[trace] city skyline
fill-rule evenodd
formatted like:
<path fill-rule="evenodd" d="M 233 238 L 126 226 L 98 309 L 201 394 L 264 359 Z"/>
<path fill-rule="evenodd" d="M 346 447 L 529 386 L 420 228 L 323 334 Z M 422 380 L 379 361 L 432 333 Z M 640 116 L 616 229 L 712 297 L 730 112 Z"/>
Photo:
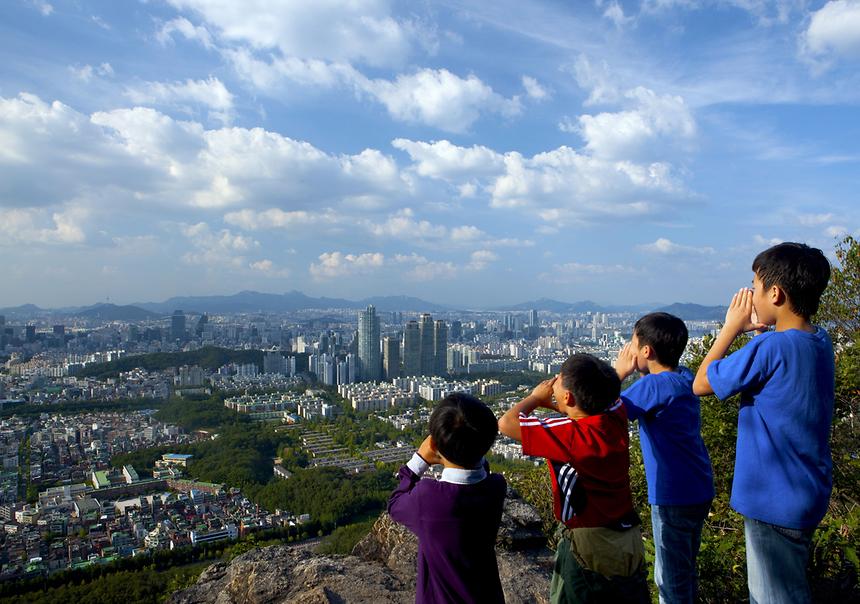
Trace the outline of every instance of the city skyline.
<path fill-rule="evenodd" d="M 0 308 L 32 303 L 46 308 L 162 300 L 175 296 L 230 295 L 238 291 L 285 292 L 350 299 L 403 295 L 464 308 L 514 304 L 542 298 L 619 305 L 677 301 L 719 306 L 748 281 L 755 253 L 780 240 L 804 241 L 831 254 L 838 237 L 860 234 L 857 107 L 860 101 L 860 1 L 692 1 L 496 2 L 256 2 L 249 8 L 213 0 L 161 0 L 128 3 L 14 0 L 0 8 L 0 204 Z"/>

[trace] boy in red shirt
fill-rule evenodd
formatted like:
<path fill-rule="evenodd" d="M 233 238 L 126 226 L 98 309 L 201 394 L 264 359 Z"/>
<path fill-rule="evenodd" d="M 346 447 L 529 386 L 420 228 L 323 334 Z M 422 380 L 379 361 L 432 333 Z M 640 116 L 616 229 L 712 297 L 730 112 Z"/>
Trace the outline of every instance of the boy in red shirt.
<path fill-rule="evenodd" d="M 538 385 L 529 396 L 513 406 L 499 421 L 499 429 L 504 434 L 523 443 L 523 454 L 546 457 L 551 475 L 555 514 L 562 524 L 551 588 L 551 602 L 650 602 L 644 562 L 644 552 L 638 518 L 633 507 L 629 479 L 629 438 L 626 412 L 619 399 L 620 381 L 616 372 L 606 363 L 588 354 L 575 354 L 564 363 L 559 375 Z M 538 406 L 560 412 L 564 417 L 538 417 L 530 415 Z"/>

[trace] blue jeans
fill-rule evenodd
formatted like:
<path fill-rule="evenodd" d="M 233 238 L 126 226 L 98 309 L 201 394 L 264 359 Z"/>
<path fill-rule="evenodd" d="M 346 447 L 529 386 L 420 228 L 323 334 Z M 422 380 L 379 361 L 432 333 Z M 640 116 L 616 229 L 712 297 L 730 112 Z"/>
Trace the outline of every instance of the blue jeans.
<path fill-rule="evenodd" d="M 806 574 L 806 570 L 814 529 L 792 529 L 766 523 L 748 517 L 744 517 L 746 551 L 750 604 L 779 604 L 786 603 L 799 604 L 811 602 L 811 595 Z"/>
<path fill-rule="evenodd" d="M 696 560 L 700 545 L 702 528 L 710 507 L 711 501 L 701 504 L 677 506 L 671 505 L 651 505 L 652 528 L 655 550 L 655 568 L 654 575 L 659 594 L 660 604 L 694 604 L 697 598 L 697 579 Z"/>

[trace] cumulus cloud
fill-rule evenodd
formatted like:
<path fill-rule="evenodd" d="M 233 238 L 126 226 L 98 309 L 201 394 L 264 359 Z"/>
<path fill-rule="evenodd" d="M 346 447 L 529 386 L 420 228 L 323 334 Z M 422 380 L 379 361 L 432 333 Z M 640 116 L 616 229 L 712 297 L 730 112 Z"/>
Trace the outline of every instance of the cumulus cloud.
<path fill-rule="evenodd" d="M 796 218 L 799 225 L 807 227 L 816 227 L 826 223 L 830 222 L 834 219 L 834 215 L 831 213 L 821 213 L 819 214 L 799 214 Z"/>
<path fill-rule="evenodd" d="M 190 105 L 197 105 L 207 107 L 211 118 L 227 123 L 231 122 L 233 109 L 233 96 L 218 78 L 210 76 L 207 80 L 187 80 L 183 82 L 146 82 L 126 88 L 125 95 L 134 103 L 143 105 L 174 106 L 188 111 Z"/>
<path fill-rule="evenodd" d="M 639 87 L 623 93 L 624 102 L 633 107 L 619 112 L 603 112 L 596 115 L 583 115 L 578 118 L 579 131 L 586 142 L 586 149 L 595 156 L 611 159 L 637 159 L 658 156 L 669 147 L 681 145 L 693 139 L 696 133 L 696 123 L 681 96 L 659 95 L 647 88 Z"/>
<path fill-rule="evenodd" d="M 828 2 L 820 9 L 812 13 L 808 27 L 801 37 L 801 52 L 818 70 L 828 69 L 835 59 L 860 59 L 860 0 L 833 0 Z"/>
<path fill-rule="evenodd" d="M 504 159 L 500 154 L 485 146 L 477 145 L 468 148 L 455 145 L 447 140 L 424 142 L 399 138 L 392 141 L 392 146 L 407 153 L 413 162 L 413 167 L 419 175 L 451 181 L 458 181 L 464 179 L 477 179 L 498 174 L 504 171 Z"/>
<path fill-rule="evenodd" d="M 54 7 L 49 3 L 43 0 L 32 0 L 33 6 L 44 16 L 50 16 L 54 11 Z"/>
<path fill-rule="evenodd" d="M 494 262 L 499 259 L 498 255 L 489 250 L 478 250 L 471 253 L 469 263 L 465 266 L 466 270 L 475 271 L 483 270 L 488 267 L 490 263 Z"/>
<path fill-rule="evenodd" d="M 517 96 L 507 100 L 473 74 L 462 78 L 445 69 L 422 69 L 412 74 L 399 76 L 393 81 L 379 79 L 370 81 L 363 88 L 383 103 L 392 117 L 396 120 L 426 124 L 449 132 L 464 132 L 477 120 L 481 112 L 497 113 L 509 117 L 519 114 L 522 108 Z"/>
<path fill-rule="evenodd" d="M 574 262 L 555 264 L 550 272 L 542 273 L 538 276 L 542 281 L 564 283 L 578 283 L 596 279 L 600 277 L 609 277 L 621 274 L 632 274 L 636 272 L 632 267 L 626 266 L 619 264 L 597 264 Z"/>
<path fill-rule="evenodd" d="M 422 240 L 431 239 L 438 239 L 446 237 L 449 229 L 442 225 L 435 225 L 426 220 L 416 220 L 413 211 L 409 208 L 405 208 L 390 216 L 382 223 L 365 222 L 368 229 L 373 235 L 380 237 L 388 237 L 402 239 L 418 239 Z"/>
<path fill-rule="evenodd" d="M 529 98 L 540 101 L 540 100 L 544 100 L 549 97 L 549 93 L 535 78 L 528 76 L 522 76 L 522 82 L 523 86 Z"/>
<path fill-rule="evenodd" d="M 241 235 L 233 234 L 227 229 L 212 231 L 208 224 L 201 222 L 195 224 L 182 226 L 181 231 L 194 249 L 183 255 L 182 260 L 188 264 L 209 266 L 215 268 L 243 268 L 247 263 L 246 254 L 258 248 L 260 244 L 254 239 Z"/>
<path fill-rule="evenodd" d="M 184 17 L 178 17 L 163 24 L 160 30 L 156 33 L 156 37 L 159 42 L 163 44 L 167 44 L 173 40 L 176 34 L 182 35 L 185 39 L 199 42 L 204 48 L 209 49 L 215 48 L 209 30 L 202 26 L 196 26 Z"/>
<path fill-rule="evenodd" d="M 309 271 L 313 279 L 320 281 L 328 279 L 366 274 L 371 273 L 383 266 L 385 259 L 382 253 L 345 254 L 338 251 L 333 252 L 325 252 L 318 257 L 319 262 L 310 264 Z"/>
<path fill-rule="evenodd" d="M 638 250 L 649 253 L 661 255 L 710 255 L 716 253 L 712 247 L 706 247 L 688 246 L 675 243 L 668 239 L 664 238 L 659 238 L 652 243 L 637 246 Z"/>
<path fill-rule="evenodd" d="M 279 268 L 271 259 L 264 259 L 258 261 L 250 262 L 248 266 L 250 270 L 267 277 L 280 278 L 289 276 L 290 272 L 287 268 Z"/>
<path fill-rule="evenodd" d="M 407 265 L 409 267 L 404 276 L 408 279 L 414 281 L 431 281 L 439 279 L 451 279 L 456 277 L 459 273 L 458 267 L 449 261 L 432 261 L 423 256 L 413 253 L 408 255 L 399 254 L 394 256 L 394 262 L 401 265 Z"/>
<path fill-rule="evenodd" d="M 70 206 L 61 211 L 52 212 L 39 208 L 0 208 L 0 246 L 15 245 L 46 244 L 50 245 L 75 244 L 84 242 L 86 238 L 83 224 L 90 213 L 85 208 Z"/>
<path fill-rule="evenodd" d="M 763 236 L 759 234 L 755 234 L 753 238 L 754 243 L 758 246 L 769 247 L 782 243 L 784 240 L 780 238 L 768 238 Z"/>

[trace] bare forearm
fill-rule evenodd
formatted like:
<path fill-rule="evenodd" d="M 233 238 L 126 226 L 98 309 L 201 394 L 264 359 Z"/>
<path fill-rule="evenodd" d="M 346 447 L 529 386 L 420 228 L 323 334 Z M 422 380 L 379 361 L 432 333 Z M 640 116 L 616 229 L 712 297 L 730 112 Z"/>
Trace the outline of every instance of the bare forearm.
<path fill-rule="evenodd" d="M 728 330 L 724 327 L 717 336 L 710 350 L 703 360 L 696 374 L 693 385 L 693 390 L 696 395 L 708 395 L 714 393 L 713 389 L 710 384 L 707 374 L 708 368 L 713 361 L 724 358 L 738 334 L 735 330 Z"/>
<path fill-rule="evenodd" d="M 534 397 L 530 395 L 513 405 L 499 420 L 499 431 L 503 434 L 518 441 L 522 440 L 519 418 L 520 413 L 528 415 L 540 406 L 540 401 Z"/>

